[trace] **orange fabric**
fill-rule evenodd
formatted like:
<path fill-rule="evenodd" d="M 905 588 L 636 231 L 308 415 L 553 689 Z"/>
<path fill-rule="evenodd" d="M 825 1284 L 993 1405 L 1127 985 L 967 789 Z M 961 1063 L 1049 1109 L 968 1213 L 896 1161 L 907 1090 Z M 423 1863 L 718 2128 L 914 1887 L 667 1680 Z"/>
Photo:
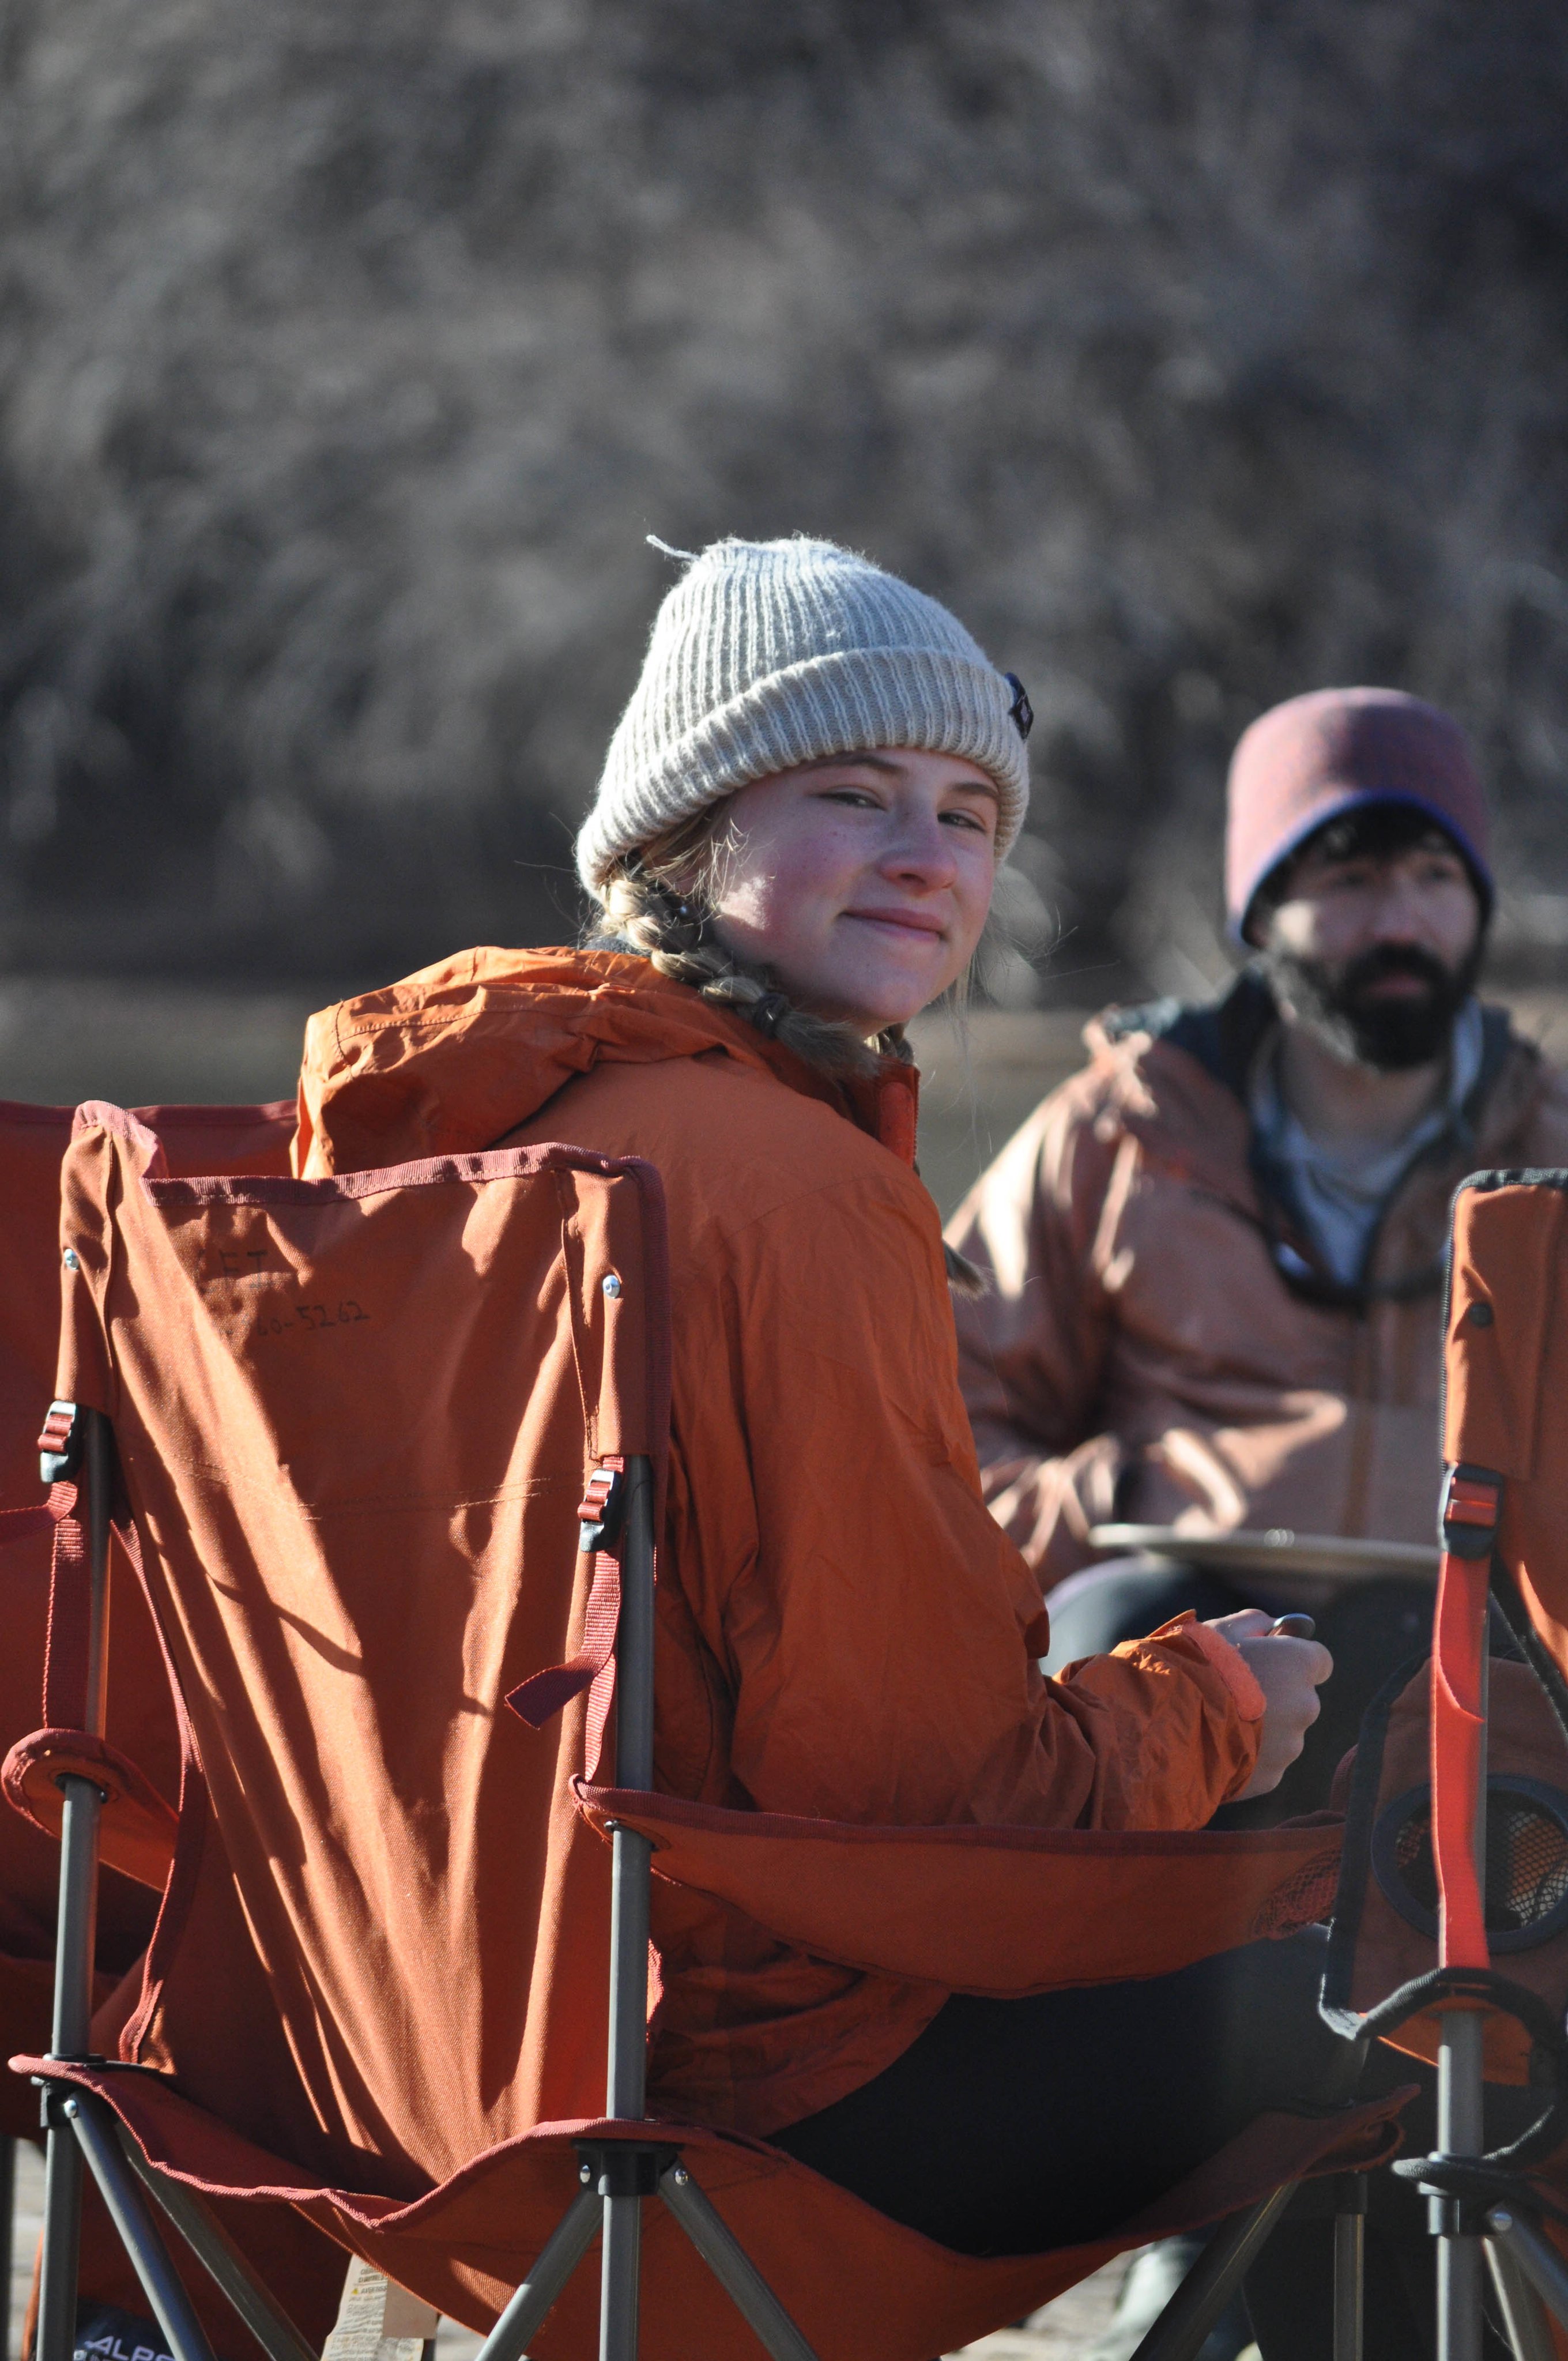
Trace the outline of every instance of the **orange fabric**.
<path fill-rule="evenodd" d="M 1463 1188 L 1455 1201 L 1453 1279 L 1446 1323 L 1444 1458 L 1492 1470 L 1503 1478 L 1497 1546 L 1517 1581 L 1532 1621 L 1560 1668 L 1568 1674 L 1568 1559 L 1562 1542 L 1568 1518 L 1568 1172 L 1540 1180 L 1505 1175 Z"/>
<path fill-rule="evenodd" d="M 657 1784 L 702 1804 L 893 1825 L 1191 1828 L 1251 1774 L 1258 1726 L 1204 1643 L 1178 1630 L 1045 1683 L 1035 1669 L 1041 1607 L 1036 1581 L 985 1512 L 960 1398 L 937 1213 L 907 1161 L 916 1077 L 894 1064 L 847 1091 L 641 961 L 608 953 L 478 951 L 312 1019 L 302 1081 L 298 1152 L 307 1174 L 512 1139 L 573 1138 L 591 1149 L 646 1156 L 663 1175 L 669 1201 L 674 1302 L 674 1428 L 660 1595 Z M 941 2004 L 940 1988 L 832 1964 L 780 1942 L 738 1909 L 660 1885 L 653 1921 L 663 1981 L 651 2083 L 661 2103 L 694 2118 L 762 2133 L 810 2114 L 868 2080 L 905 2049 Z"/>
<path fill-rule="evenodd" d="M 0 1101 L 0 1502 L 19 1507 L 40 1499 L 36 1435 L 53 1389 L 60 1324 L 60 1163 L 71 1133 L 71 1109 Z M 0 1810 L 0 2037 L 8 2047 L 44 2047 L 49 2025 L 49 1973 L 33 1968 L 52 1959 L 59 1850 L 38 1828 L 10 1810 Z M 116 1550 L 111 1577 L 114 1641 L 108 1735 L 170 1798 L 178 1789 L 178 1752 L 160 1656 L 138 1589 Z M 38 1725 L 53 1536 L 43 1532 L 0 1549 L 0 1593 L 5 1600 L 5 1648 L 0 1655 L 0 1752 Z M 294 1109 L 279 1103 L 270 1106 L 149 1109 L 144 1113 L 163 1132 L 175 1169 L 286 1170 Z M 103 1882 L 98 1915 L 98 1957 L 105 1971 L 116 1977 L 143 1949 L 151 1932 L 155 1906 L 145 1889 L 112 1872 Z M 37 2130 L 36 2094 L 8 2083 L 0 2087 L 0 2135 L 18 2136 Z"/>
<path fill-rule="evenodd" d="M 1443 1553 L 1435 1614 L 1431 1673 L 1431 1773 L 1433 1854 L 1440 1896 L 1440 1963 L 1445 1967 L 1487 1967 L 1490 1962 L 1475 1846 L 1486 1738 L 1484 1676 L 1490 1576 L 1489 1563 Z"/>
<path fill-rule="evenodd" d="M 992 1510 L 1050 1587 L 1091 1559 L 1088 1528 L 1111 1518 L 1430 1542 L 1437 1486 L 1442 1294 L 1375 1302 L 1365 1315 L 1305 1301 L 1285 1287 L 1267 1249 L 1249 1155 L 1249 1116 L 1236 1093 L 1175 1042 L 1135 1031 L 1113 1044 L 1096 1023 L 1087 1030 L 1091 1063 L 1047 1098 L 981 1179 L 948 1228 L 954 1243 L 995 1280 L 987 1296 L 956 1304 L 962 1380 Z M 1453 1187 L 1480 1165 L 1568 1165 L 1568 1084 L 1519 1038 L 1511 1041 L 1470 1148 L 1415 1165 L 1378 1229 L 1373 1276 L 1419 1272 L 1442 1256 Z"/>
<path fill-rule="evenodd" d="M 1158 1974 L 1249 1941 L 1282 1936 L 1328 1917 L 1340 1862 L 1342 1826 L 1331 1817 L 1249 1835 L 958 1828 L 891 1829 L 712 1807 L 579 1784 L 578 1796 L 592 1825 L 626 1824 L 654 1840 L 654 1876 L 733 1905 L 801 1951 L 996 1998 Z"/>
<path fill-rule="evenodd" d="M 74 1728 L 36 1731 L 12 1747 L 0 1766 L 0 1784 L 11 1806 L 52 1839 L 60 1839 L 65 1799 L 59 1781 L 74 1773 L 93 1782 L 104 1798 L 100 1819 L 100 1858 L 106 1865 L 162 1894 L 172 1862 L 178 1815 L 134 1763 L 103 1741 Z"/>

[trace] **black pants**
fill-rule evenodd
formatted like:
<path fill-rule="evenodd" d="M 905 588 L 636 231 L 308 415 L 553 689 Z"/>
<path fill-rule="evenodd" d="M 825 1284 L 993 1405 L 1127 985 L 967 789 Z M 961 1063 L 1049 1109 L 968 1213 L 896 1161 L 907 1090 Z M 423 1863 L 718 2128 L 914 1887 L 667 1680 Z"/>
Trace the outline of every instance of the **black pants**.
<path fill-rule="evenodd" d="M 1165 1977 L 1001 2002 L 955 1994 L 903 2057 L 860 2091 L 773 2137 L 800 2160 L 901 2222 L 956 2251 L 982 2255 L 1027 2252 L 1090 2241 L 1113 2230 L 1168 2190 L 1268 2107 L 1315 2110 L 1343 2103 L 1354 2091 L 1361 2053 L 1325 2027 L 1317 2011 L 1323 1938 L 1317 1929 L 1285 1941 L 1253 1944 Z"/>
<path fill-rule="evenodd" d="M 1326 1806 L 1335 1767 L 1355 1741 L 1365 1707 L 1395 1669 L 1430 1645 L 1433 1594 L 1429 1584 L 1390 1579 L 1355 1584 L 1314 1613 L 1318 1637 L 1334 1657 L 1334 1673 L 1321 1693 L 1321 1715 L 1308 1731 L 1302 1752 L 1270 1795 L 1223 1808 L 1215 1826 L 1243 1828 L 1268 1825 Z M 1241 1574 L 1231 1583 L 1210 1573 L 1125 1560 L 1112 1562 L 1082 1581 L 1075 1580 L 1060 1606 L 1050 1600 L 1052 1665 L 1107 1652 L 1120 1642 L 1145 1635 L 1188 1608 L 1206 1620 L 1256 1604 Z"/>
<path fill-rule="evenodd" d="M 1315 1929 L 1283 1942 L 1254 1944 L 1166 1977 L 1008 2002 L 954 1996 L 906 2053 L 861 2091 L 773 2137 L 781 2147 L 896 2220 L 959 2252 L 990 2255 L 1084 2243 L 1114 2231 L 1268 2108 L 1313 2111 L 1416 2083 L 1421 2092 L 1402 2117 L 1406 2154 L 1424 2155 L 1435 2145 L 1434 2076 L 1414 2061 L 1375 2043 L 1366 2052 L 1332 2034 L 1317 2014 L 1324 1937 Z M 1332 2350 L 1333 2194 L 1329 2182 L 1306 2184 L 1245 2276 L 1245 2297 L 1264 2361 L 1327 2361 Z M 1379 2361 L 1429 2361 L 1435 2347 L 1435 2258 L 1421 2197 L 1382 2169 L 1371 2176 L 1367 2233 L 1366 2351 Z M 1540 2110 L 1538 2092 L 1488 2090 L 1486 2136 L 1494 2147 L 1517 2136 Z M 1506 2361 L 1507 2347 L 1489 2328 L 1486 2361 Z"/>

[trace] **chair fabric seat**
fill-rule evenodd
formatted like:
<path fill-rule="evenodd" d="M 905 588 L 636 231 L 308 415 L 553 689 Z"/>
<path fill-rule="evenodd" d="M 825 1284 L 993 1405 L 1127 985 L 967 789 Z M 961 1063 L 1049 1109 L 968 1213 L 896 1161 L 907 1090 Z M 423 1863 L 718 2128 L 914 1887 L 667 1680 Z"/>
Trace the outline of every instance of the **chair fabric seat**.
<path fill-rule="evenodd" d="M 768 2280 L 778 2290 L 821 2361 L 928 2361 L 1048 2301 L 1129 2247 L 1218 2221 L 1296 2177 L 1367 2168 L 1393 2151 L 1403 2093 L 1323 2117 L 1266 2114 L 1155 2205 L 1094 2244 L 995 2259 L 959 2256 L 896 2224 L 767 2144 L 685 2125 L 598 2120 L 543 2124 L 473 2159 L 459 2172 L 411 2202 L 322 2185 L 190 2103 L 163 2077 L 125 2067 L 61 2064 L 38 2058 L 12 2059 L 13 2069 L 92 2090 L 110 2103 L 150 2161 L 213 2199 L 288 2203 L 415 2294 L 477 2332 L 488 2329 L 577 2192 L 576 2139 L 650 2139 L 674 2147 Z M 762 2349 L 671 2219 L 657 2205 L 645 2209 L 642 2361 L 755 2361 Z M 597 2351 L 598 2272 L 585 2265 L 529 2347 L 544 2361 L 585 2361 Z"/>

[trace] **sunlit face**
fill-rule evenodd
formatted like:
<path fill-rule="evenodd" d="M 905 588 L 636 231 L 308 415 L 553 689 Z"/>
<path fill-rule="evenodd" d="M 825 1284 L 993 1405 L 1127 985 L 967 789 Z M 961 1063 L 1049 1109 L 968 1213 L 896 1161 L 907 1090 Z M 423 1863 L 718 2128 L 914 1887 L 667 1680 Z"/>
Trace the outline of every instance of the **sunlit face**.
<path fill-rule="evenodd" d="M 995 784 L 977 765 L 950 756 L 900 749 L 829 757 L 766 777 L 740 790 L 729 802 L 715 915 L 718 934 L 737 956 L 769 967 L 788 996 L 817 1014 L 851 1023 L 866 1036 L 913 1017 L 959 977 L 979 942 L 994 886 L 999 803 Z"/>
<path fill-rule="evenodd" d="M 1435 833 L 1431 839 L 1392 855 L 1329 859 L 1308 849 L 1291 874 L 1288 896 L 1274 909 L 1268 930 L 1268 942 L 1295 957 L 1346 964 L 1382 946 L 1408 946 L 1428 953 L 1451 969 L 1459 966 L 1475 946 L 1480 913 L 1469 874 L 1458 852 Z M 1376 987 L 1382 997 L 1420 995 L 1420 980 L 1392 972 Z"/>
<path fill-rule="evenodd" d="M 1286 895 L 1270 915 L 1262 941 L 1266 968 L 1285 1024 L 1303 1027 L 1343 1060 L 1389 1072 L 1426 1066 L 1446 1053 L 1455 1016 L 1474 986 L 1480 958 L 1481 910 L 1469 873 L 1451 841 L 1436 831 L 1402 850 L 1337 857 L 1309 845 L 1290 873 Z"/>

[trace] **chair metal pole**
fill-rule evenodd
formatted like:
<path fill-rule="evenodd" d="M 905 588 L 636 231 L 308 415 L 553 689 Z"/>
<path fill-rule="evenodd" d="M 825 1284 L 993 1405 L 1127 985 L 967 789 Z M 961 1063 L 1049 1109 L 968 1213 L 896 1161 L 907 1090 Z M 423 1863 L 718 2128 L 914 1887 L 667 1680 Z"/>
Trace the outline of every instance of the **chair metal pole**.
<path fill-rule="evenodd" d="M 1488 2216 L 1485 2252 L 1514 2361 L 1554 2361 L 1556 2345 L 1541 2297 L 1509 2234 L 1514 2230 L 1514 2216 L 1502 2207 Z M 1560 2272 L 1563 2266 L 1553 2248 L 1547 2250 Z"/>
<path fill-rule="evenodd" d="M 641 1456 L 628 1461 L 621 1565 L 621 1597 L 617 1642 L 617 1784 L 624 1789 L 652 1789 L 653 1777 L 653 1482 L 651 1463 Z M 647 1996 L 651 1844 L 645 1837 L 619 1825 L 613 1829 L 609 2037 L 606 2113 L 609 2118 L 641 2120 L 645 2103 Z M 642 2196 L 605 2194 L 599 2361 L 636 2361 Z"/>
<path fill-rule="evenodd" d="M 1495 2208 L 1487 2216 L 1488 2238 L 1514 2261 L 1559 2323 L 1568 2329 L 1568 2265 L 1538 2226 L 1524 2219 L 1510 2207 Z"/>
<path fill-rule="evenodd" d="M 814 2350 L 685 2167 L 678 2162 L 663 2173 L 659 2192 L 711 2271 L 736 2304 L 773 2361 L 817 2361 Z"/>
<path fill-rule="evenodd" d="M 600 2227 L 603 2202 L 594 2190 L 584 2187 L 542 2251 L 528 2279 L 519 2285 L 473 2361 L 523 2361 L 528 2344 L 554 2305 Z"/>
<path fill-rule="evenodd" d="M 1132 2361 L 1193 2361 L 1239 2285 L 1245 2271 L 1294 2193 L 1294 2183 L 1288 2183 L 1256 2205 L 1232 2218 L 1216 2231 L 1162 2312 L 1137 2346 Z"/>
<path fill-rule="evenodd" d="M 273 2361 L 316 2361 L 316 2351 L 267 2288 L 259 2281 L 217 2217 L 195 2191 L 150 2166 L 123 2125 L 115 2126 L 119 2148 L 131 2168 Z"/>
<path fill-rule="evenodd" d="M 0 2239 L 4 2240 L 5 2271 L 4 2312 L 0 2313 L 0 2361 L 11 2361 L 10 2327 L 10 2299 L 15 2237 L 16 2144 L 14 2138 L 2 2138 L 0 2142 Z"/>
<path fill-rule="evenodd" d="M 212 2349 L 158 2228 L 149 2203 L 115 2136 L 112 2111 L 82 2091 L 64 2100 L 62 2110 L 84 2153 L 116 2229 L 175 2361 L 215 2361 Z"/>
<path fill-rule="evenodd" d="M 1485 2152 L 1484 2074 L 1485 2019 L 1477 2010 L 1445 2010 L 1439 2018 L 1438 2103 L 1438 2149 L 1444 2157 L 1471 2158 Z M 1454 2224 L 1455 2209 L 1449 2199 L 1431 2199 L 1438 2238 L 1437 2278 L 1438 2361 L 1482 2361 L 1485 2263 L 1479 2236 L 1462 2233 Z M 1487 1719 L 1490 1661 L 1484 1627 L 1480 1675 L 1481 1733 L 1474 1843 L 1477 1884 L 1484 1899 L 1486 1875 Z"/>
<path fill-rule="evenodd" d="M 101 1790 L 88 1779 L 68 1775 L 60 1782 L 64 1795 L 50 2055 L 63 2060 L 88 2055 L 93 2002 Z M 70 2361 L 74 2345 L 82 2192 L 82 2151 L 52 2093 L 49 2104 L 37 2361 Z M 101 1736 L 105 1718 L 108 1623 L 108 1552 L 114 1457 L 112 1428 L 102 1413 L 82 1409 L 90 1590 L 85 1728 Z"/>
<path fill-rule="evenodd" d="M 1344 2175 L 1340 2189 L 1341 2202 L 1334 2217 L 1333 2307 L 1333 2361 L 1364 2361 L 1365 2221 L 1367 2196 L 1365 2175 Z"/>

